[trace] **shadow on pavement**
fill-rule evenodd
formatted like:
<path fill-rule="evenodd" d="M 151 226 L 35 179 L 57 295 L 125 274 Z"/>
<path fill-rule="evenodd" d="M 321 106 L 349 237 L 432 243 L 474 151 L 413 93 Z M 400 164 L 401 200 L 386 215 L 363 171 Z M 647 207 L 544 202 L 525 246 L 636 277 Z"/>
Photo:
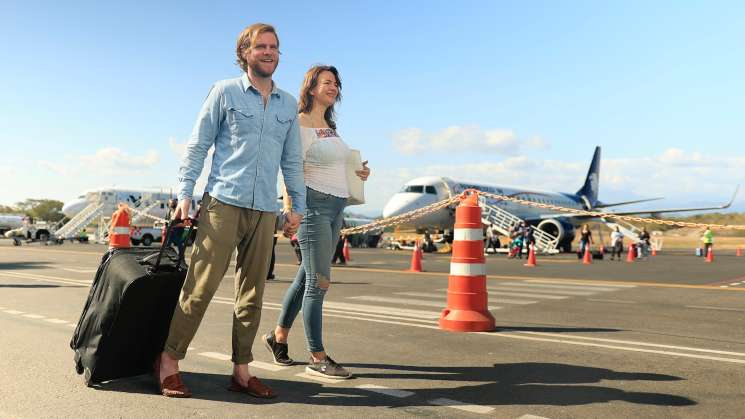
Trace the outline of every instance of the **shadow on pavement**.
<path fill-rule="evenodd" d="M 47 268 L 50 265 L 46 262 L 34 261 L 26 261 L 22 262 L 0 262 L 0 271 L 5 270 L 16 270 Z"/>
<path fill-rule="evenodd" d="M 539 405 L 568 406 L 621 401 L 637 404 L 663 406 L 692 406 L 698 403 L 686 397 L 663 393 L 626 391 L 618 388 L 587 384 L 617 380 L 627 387 L 629 381 L 679 381 L 684 379 L 676 376 L 650 373 L 614 371 L 609 369 L 552 363 L 508 363 L 485 367 L 439 367 L 369 364 L 346 364 L 355 371 L 356 379 L 341 381 L 338 386 L 311 382 L 265 378 L 263 373 L 260 380 L 280 394 L 276 399 L 266 400 L 227 391 L 230 375 L 182 371 L 183 382 L 192 390 L 194 399 L 253 404 L 294 403 L 311 405 L 330 406 L 407 408 L 406 407 L 433 406 L 429 401 L 440 398 L 454 399 L 467 404 L 490 405 Z M 457 387 L 419 388 L 395 388 L 415 392 L 412 397 L 396 398 L 355 388 L 365 378 L 374 378 L 377 385 L 384 384 L 381 380 L 410 379 L 446 381 L 481 381 L 484 383 Z M 140 376 L 105 383 L 92 387 L 98 390 L 146 394 L 161 398 L 154 377 Z M 364 369 L 388 370 L 366 373 Z"/>

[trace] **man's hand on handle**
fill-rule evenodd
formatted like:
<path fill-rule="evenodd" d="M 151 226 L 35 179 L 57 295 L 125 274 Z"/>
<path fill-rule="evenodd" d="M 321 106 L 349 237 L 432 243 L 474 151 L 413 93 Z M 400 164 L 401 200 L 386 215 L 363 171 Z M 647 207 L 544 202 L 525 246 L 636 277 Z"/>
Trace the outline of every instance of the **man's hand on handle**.
<path fill-rule="evenodd" d="M 189 212 L 191 204 L 191 198 L 184 198 L 179 201 L 177 206 L 172 216 L 172 219 L 177 220 L 186 220 L 189 216 Z"/>

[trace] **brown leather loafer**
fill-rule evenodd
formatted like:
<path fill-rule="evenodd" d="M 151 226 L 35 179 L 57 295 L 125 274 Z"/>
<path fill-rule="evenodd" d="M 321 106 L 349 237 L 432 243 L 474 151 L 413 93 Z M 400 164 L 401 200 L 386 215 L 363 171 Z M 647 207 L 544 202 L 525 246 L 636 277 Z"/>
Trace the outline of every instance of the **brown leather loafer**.
<path fill-rule="evenodd" d="M 154 364 L 154 376 L 159 385 L 161 394 L 166 397 L 179 398 L 188 398 L 192 396 L 192 394 L 188 388 L 184 385 L 180 377 L 179 373 L 174 374 L 167 377 L 160 383 L 160 357 L 159 355 Z"/>
<path fill-rule="evenodd" d="M 185 386 L 181 380 L 179 373 L 176 373 L 165 378 L 161 384 L 160 382 L 160 389 L 162 394 L 167 397 L 180 398 L 188 398 L 192 396 L 192 394 L 189 389 Z"/>
<path fill-rule="evenodd" d="M 236 379 L 235 376 L 231 376 L 231 384 L 228 390 L 231 391 L 244 393 L 259 398 L 269 399 L 277 397 L 275 392 L 269 387 L 260 382 L 258 378 L 254 376 L 249 379 L 246 386 L 241 385 Z"/>

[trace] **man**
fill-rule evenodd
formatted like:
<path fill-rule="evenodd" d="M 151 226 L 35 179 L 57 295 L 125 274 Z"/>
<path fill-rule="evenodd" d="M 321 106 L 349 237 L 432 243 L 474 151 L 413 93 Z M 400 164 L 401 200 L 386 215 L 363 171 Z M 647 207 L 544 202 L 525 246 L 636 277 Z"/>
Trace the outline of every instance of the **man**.
<path fill-rule="evenodd" d="M 271 78 L 279 62 L 279 41 L 273 26 L 258 23 L 245 28 L 237 40 L 237 62 L 245 73 L 239 78 L 220 81 L 213 86 L 204 103 L 194 128 L 179 174 L 178 204 L 173 218 L 186 218 L 191 201 L 194 185 L 202 169 L 208 150 L 214 146 L 212 166 L 202 203 L 198 231 L 186 279 L 174 313 L 164 351 L 156 361 L 155 370 L 163 395 L 170 397 L 190 397 L 191 393 L 180 379 L 178 361 L 183 359 L 209 303 L 227 270 L 234 250 L 238 250 L 235 275 L 235 302 L 232 331 L 232 361 L 234 365 L 230 390 L 236 391 L 263 398 L 275 397 L 275 392 L 249 373 L 248 365 L 253 359 L 251 350 L 260 319 L 264 286 L 267 277 L 276 218 L 277 174 L 280 166 L 293 205 L 283 226 L 285 235 L 292 235 L 299 226 L 306 200 L 295 98 L 275 86 Z"/>
<path fill-rule="evenodd" d="M 708 256 L 708 253 L 711 248 L 712 250 L 713 244 L 713 233 L 710 226 L 707 226 L 707 227 L 702 236 L 701 241 L 703 242 L 704 246 L 703 255 L 701 256 Z"/>
<path fill-rule="evenodd" d="M 621 232 L 619 227 L 617 225 L 615 229 L 611 234 L 611 243 L 613 247 L 612 249 L 611 260 L 613 260 L 617 255 L 618 261 L 621 261 L 621 256 L 623 249 L 623 244 L 624 236 Z"/>

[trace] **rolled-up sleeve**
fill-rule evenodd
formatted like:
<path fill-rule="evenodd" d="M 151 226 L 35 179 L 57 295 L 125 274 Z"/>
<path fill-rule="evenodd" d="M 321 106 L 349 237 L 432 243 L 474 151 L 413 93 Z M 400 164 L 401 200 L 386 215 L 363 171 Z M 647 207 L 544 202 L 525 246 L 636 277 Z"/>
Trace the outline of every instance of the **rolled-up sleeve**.
<path fill-rule="evenodd" d="M 284 143 L 280 165 L 285 185 L 292 202 L 293 211 L 297 213 L 304 213 L 305 209 L 306 196 L 303 168 L 303 164 L 299 131 L 299 124 L 297 116 L 293 121 Z"/>
<path fill-rule="evenodd" d="M 222 89 L 217 85 L 213 85 L 204 102 L 186 147 L 179 171 L 177 195 L 179 199 L 192 198 L 195 183 L 202 171 L 206 157 L 210 148 L 215 142 L 220 129 L 220 125 L 224 117 L 222 104 L 223 98 Z"/>

